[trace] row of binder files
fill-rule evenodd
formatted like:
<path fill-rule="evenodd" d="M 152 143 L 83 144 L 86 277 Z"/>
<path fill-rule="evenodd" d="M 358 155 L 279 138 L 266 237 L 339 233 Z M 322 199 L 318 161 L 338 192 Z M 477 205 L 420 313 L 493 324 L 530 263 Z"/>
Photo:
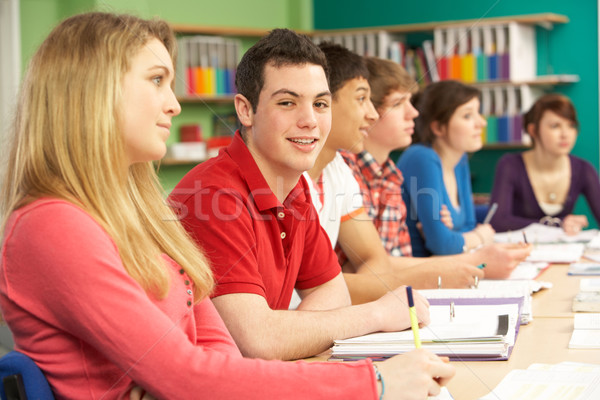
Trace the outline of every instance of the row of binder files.
<path fill-rule="evenodd" d="M 441 80 L 456 79 L 468 83 L 499 81 L 507 84 L 482 87 L 482 114 L 489 120 L 484 136 L 485 143 L 527 143 L 529 139 L 521 127 L 521 114 L 531 106 L 539 93 L 529 85 L 509 83 L 535 79 L 537 66 L 535 30 L 532 26 L 512 22 L 507 24 L 441 28 L 434 29 L 433 40 L 424 40 L 421 47 L 408 48 L 405 35 L 379 31 L 317 35 L 313 37 L 314 42 L 329 41 L 340 44 L 361 55 L 391 59 L 403 65 L 406 69 L 421 86 Z M 225 96 L 235 94 L 235 70 L 240 58 L 241 41 L 237 39 L 214 36 L 195 35 L 178 37 L 179 52 L 176 65 L 177 75 L 175 90 L 177 96 L 184 98 Z"/>

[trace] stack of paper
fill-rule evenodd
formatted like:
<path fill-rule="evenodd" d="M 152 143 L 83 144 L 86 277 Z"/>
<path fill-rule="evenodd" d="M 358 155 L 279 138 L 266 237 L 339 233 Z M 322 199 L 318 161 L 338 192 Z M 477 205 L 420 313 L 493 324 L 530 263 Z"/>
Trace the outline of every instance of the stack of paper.
<path fill-rule="evenodd" d="M 525 261 L 518 264 L 512 272 L 508 279 L 511 280 L 532 280 L 537 278 L 544 270 L 548 268 L 550 264 L 547 262 L 531 262 Z"/>
<path fill-rule="evenodd" d="M 503 379 L 490 393 L 479 400 L 515 399 L 540 400 L 556 399 L 583 400 L 596 400 L 600 398 L 600 365 L 563 362 L 555 365 L 539 364 L 533 364 L 526 370 L 512 370 Z"/>
<path fill-rule="evenodd" d="M 535 244 L 548 243 L 573 243 L 578 242 L 587 243 L 599 236 L 599 231 L 596 229 L 584 230 L 575 235 L 567 235 L 562 228 L 535 223 L 522 229 L 494 234 L 494 241 L 500 243 L 515 243 L 524 242 L 526 237 L 527 242 Z"/>
<path fill-rule="evenodd" d="M 587 313 L 585 314 L 575 314 L 574 319 L 574 330 L 569 344 L 569 348 L 576 349 L 600 348 L 600 313 Z"/>
<path fill-rule="evenodd" d="M 597 234 L 588 242 L 587 247 L 591 249 L 599 249 L 600 251 L 600 233 L 598 234 Z"/>
<path fill-rule="evenodd" d="M 556 244 L 537 244 L 525 261 L 532 262 L 563 263 L 572 263 L 581 259 L 585 248 L 585 245 L 581 243 L 560 243 Z"/>
<path fill-rule="evenodd" d="M 430 310 L 432 324 L 420 329 L 421 346 L 437 354 L 460 360 L 507 360 L 514 344 L 519 325 L 519 299 L 489 299 L 488 304 L 471 305 L 466 303 L 474 301 L 462 299 L 452 306 L 446 305 L 431 305 Z M 410 329 L 402 332 L 376 333 L 344 340 L 335 340 L 332 352 L 332 359 L 385 358 L 415 349 L 413 333 Z M 454 308 L 454 316 L 449 312 Z"/>

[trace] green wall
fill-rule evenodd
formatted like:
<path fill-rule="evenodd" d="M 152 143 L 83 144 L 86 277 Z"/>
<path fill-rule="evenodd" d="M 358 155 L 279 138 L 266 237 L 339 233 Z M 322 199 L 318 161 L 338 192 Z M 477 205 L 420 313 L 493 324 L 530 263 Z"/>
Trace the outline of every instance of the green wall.
<path fill-rule="evenodd" d="M 599 164 L 598 75 L 598 5 L 596 0 L 565 1 L 561 0 L 476 0 L 428 0 L 425 8 L 422 2 L 411 1 L 373 0 L 366 2 L 359 0 L 335 0 L 323 1 L 313 0 L 314 29 L 336 29 L 406 24 L 423 22 L 486 18 L 551 12 L 567 16 L 571 22 L 557 25 L 550 31 L 537 27 L 538 45 L 538 74 L 578 74 L 581 82 L 551 89 L 570 97 L 577 108 L 581 129 L 573 154 L 588 160 L 598 169 Z M 471 167 L 473 175 L 473 187 L 475 192 L 487 192 L 491 190 L 496 162 L 504 152 L 496 150 L 483 150 L 471 156 Z M 584 200 L 580 199 L 575 210 L 590 215 Z"/>
<path fill-rule="evenodd" d="M 94 10 L 132 13 L 146 18 L 158 16 L 172 23 L 259 28 L 268 29 L 278 27 L 285 27 L 301 30 L 312 30 L 313 19 L 311 0 L 223 0 L 217 1 L 193 0 L 20 0 L 23 66 L 51 29 L 64 18 L 77 13 Z"/>
<path fill-rule="evenodd" d="M 550 12 L 566 15 L 571 21 L 567 24 L 557 25 L 550 32 L 538 27 L 538 73 L 578 74 L 581 82 L 554 88 L 572 99 L 578 111 L 582 129 L 573 153 L 590 161 L 597 168 L 599 164 L 598 83 L 598 49 L 597 2 L 590 0 L 567 2 L 563 0 L 508 0 L 450 1 L 430 0 L 425 8 L 421 2 L 400 2 L 393 0 L 374 0 L 367 2 L 360 0 L 223 0 L 219 1 L 173 0 L 166 2 L 162 0 L 21 0 L 22 46 L 23 66 L 54 25 L 67 16 L 90 10 L 129 12 L 145 17 L 158 16 L 174 23 L 261 28 L 285 27 L 302 30 L 321 29 L 336 29 L 450 20 L 470 19 Z M 503 152 L 484 149 L 471 157 L 474 190 L 478 192 L 490 192 L 496 162 Z M 185 104 L 182 114 L 175 122 L 173 132 L 183 123 L 201 122 L 203 126 L 213 113 L 204 106 Z M 172 187 L 185 171 L 186 167 L 162 167 L 161 176 L 167 189 Z M 231 106 L 209 105 L 217 112 L 231 110 Z M 578 204 L 577 212 L 588 212 L 584 204 Z M 252 42 L 245 41 L 246 46 Z"/>
<path fill-rule="evenodd" d="M 22 64 L 24 69 L 29 59 L 52 28 L 64 18 L 82 12 L 95 10 L 99 11 L 131 13 L 146 18 L 157 16 L 172 23 L 211 26 L 223 26 L 268 29 L 283 27 L 304 31 L 312 31 L 313 19 L 311 0 L 224 0 L 216 1 L 194 0 L 20 0 L 22 45 Z M 233 105 L 213 104 L 182 104 L 182 113 L 173 122 L 172 132 L 169 142 L 177 141 L 179 126 L 188 123 L 200 123 L 205 132 L 209 132 L 212 125 L 212 118 L 214 113 L 234 112 Z M 162 166 L 159 174 L 165 190 L 170 191 L 192 165 L 186 166 Z M 248 48 L 257 38 L 242 39 L 242 49 Z"/>

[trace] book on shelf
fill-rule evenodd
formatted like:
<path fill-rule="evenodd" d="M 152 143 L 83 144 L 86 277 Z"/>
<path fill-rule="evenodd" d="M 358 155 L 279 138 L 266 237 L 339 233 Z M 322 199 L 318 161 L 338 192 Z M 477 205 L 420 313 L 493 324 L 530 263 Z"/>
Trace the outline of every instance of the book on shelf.
<path fill-rule="evenodd" d="M 440 78 L 438 71 L 435 54 L 434 53 L 433 44 L 431 40 L 425 40 L 423 43 L 423 51 L 425 56 L 427 68 L 431 78 L 431 82 L 439 82 Z"/>
<path fill-rule="evenodd" d="M 449 68 L 448 75 L 448 79 L 460 80 L 462 75 L 461 66 L 461 54 L 459 53 L 460 49 L 458 40 L 459 36 L 459 32 L 458 29 L 448 28 L 448 32 L 446 38 L 447 42 L 446 46 L 447 50 L 447 57 L 449 58 L 448 67 Z"/>
<path fill-rule="evenodd" d="M 523 131 L 522 120 L 522 116 L 531 106 L 539 94 L 538 91 L 527 85 L 500 84 L 492 87 L 485 86 L 481 88 L 481 109 L 482 114 L 487 120 L 487 125 L 484 132 L 484 142 L 488 144 L 505 143 L 519 143 L 526 144 L 530 143 L 530 137 Z"/>
<path fill-rule="evenodd" d="M 175 82 L 175 95 L 182 97 L 209 96 L 218 96 L 235 93 L 235 70 L 239 61 L 240 41 L 236 39 L 225 38 L 217 36 L 209 36 L 196 35 L 192 36 L 185 36 L 177 38 L 179 52 L 175 67 L 179 78 Z"/>
<path fill-rule="evenodd" d="M 507 24 L 506 28 L 509 63 L 509 70 L 507 79 L 514 81 L 522 81 L 531 80 L 536 77 L 537 69 L 537 56 L 536 35 L 535 26 L 511 22 Z"/>
<path fill-rule="evenodd" d="M 472 361 L 491 360 L 507 360 L 513 348 L 520 324 L 519 311 L 523 298 L 450 299 L 432 299 L 430 308 L 431 324 L 418 330 L 423 347 L 441 356 L 447 356 L 454 360 Z M 415 345 L 412 330 L 377 333 L 342 340 L 334 340 L 331 359 L 352 359 L 371 358 L 382 359 L 413 350 Z"/>
<path fill-rule="evenodd" d="M 569 348 L 574 349 L 581 349 L 600 348 L 600 313 L 579 313 L 574 315 L 574 329 L 569 344 Z"/>
<path fill-rule="evenodd" d="M 530 25 L 513 22 L 493 25 L 489 24 L 471 27 L 462 26 L 456 27 L 438 28 L 434 29 L 434 48 L 439 68 L 441 79 L 459 79 L 469 83 L 487 81 L 522 81 L 535 79 L 537 66 L 535 28 Z"/>
<path fill-rule="evenodd" d="M 388 59 L 400 59 L 404 52 L 398 42 L 404 42 L 404 36 L 399 34 L 395 34 L 381 30 L 375 31 L 351 33 L 336 33 L 317 35 L 313 35 L 313 40 L 316 44 L 323 42 L 330 42 L 341 45 L 354 52 L 362 56 L 370 56 Z"/>

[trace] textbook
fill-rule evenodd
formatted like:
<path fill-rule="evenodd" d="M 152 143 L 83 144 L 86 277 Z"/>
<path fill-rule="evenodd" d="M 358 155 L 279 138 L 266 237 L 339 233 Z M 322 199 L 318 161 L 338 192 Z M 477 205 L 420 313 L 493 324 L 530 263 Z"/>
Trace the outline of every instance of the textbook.
<path fill-rule="evenodd" d="M 516 369 L 509 372 L 495 388 L 488 394 L 479 400 L 517 399 L 538 400 L 559 399 L 582 400 L 595 400 L 600 398 L 600 365 L 565 362 L 557 364 L 532 364 L 526 369 Z"/>
<path fill-rule="evenodd" d="M 586 314 L 575 314 L 574 319 L 574 328 L 572 336 L 569 343 L 569 348 L 574 349 L 579 349 L 600 348 L 600 313 L 588 313 Z"/>
<path fill-rule="evenodd" d="M 507 360 L 514 345 L 519 326 L 519 310 L 522 298 L 513 299 L 486 299 L 482 300 L 460 299 L 443 304 L 444 300 L 430 301 L 431 324 L 419 330 L 422 347 L 441 356 L 447 356 L 454 360 L 470 361 L 493 360 Z M 339 359 L 350 360 L 368 358 L 383 359 L 415 349 L 413 332 L 409 329 L 404 331 L 376 333 L 348 339 L 334 341 L 331 360 Z"/>

